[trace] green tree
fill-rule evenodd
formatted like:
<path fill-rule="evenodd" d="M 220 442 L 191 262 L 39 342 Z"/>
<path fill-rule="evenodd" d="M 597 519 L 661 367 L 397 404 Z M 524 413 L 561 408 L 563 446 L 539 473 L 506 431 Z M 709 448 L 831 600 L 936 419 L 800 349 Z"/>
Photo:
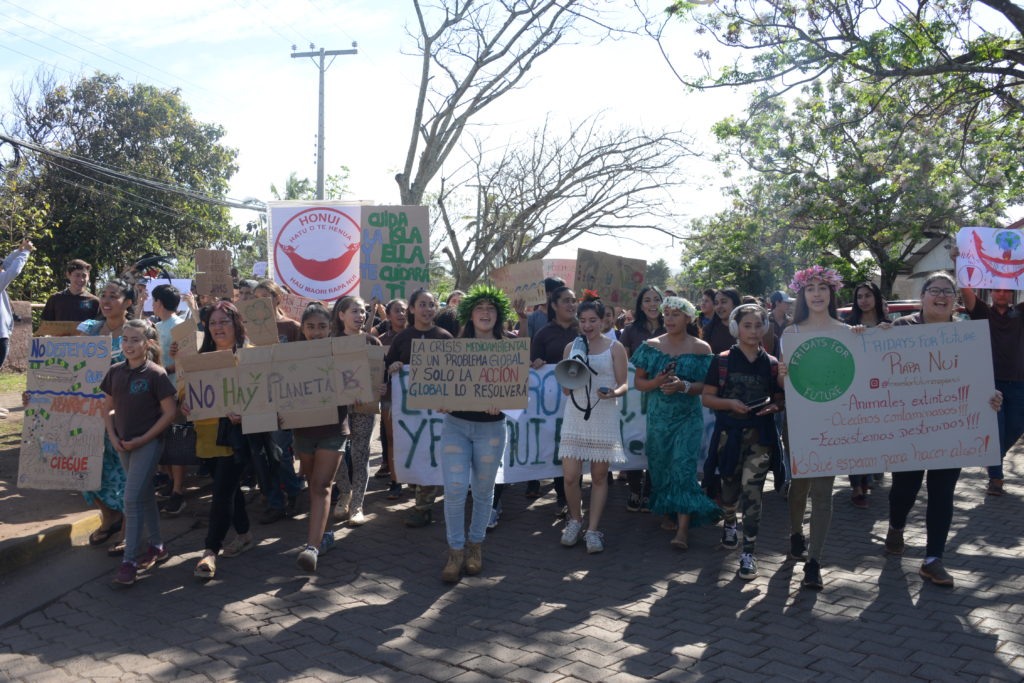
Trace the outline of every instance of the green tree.
<path fill-rule="evenodd" d="M 713 129 L 727 152 L 718 158 L 724 162 L 737 162 L 757 177 L 744 183 L 747 189 L 763 184 L 762 193 L 754 203 L 761 207 L 753 216 L 763 215 L 763 207 L 770 207 L 783 230 L 775 231 L 780 236 L 796 230 L 805 253 L 812 244 L 823 255 L 857 269 L 869 254 L 880 272 L 882 293 L 888 294 L 898 271 L 920 242 L 925 230 L 951 233 L 964 224 L 990 224 L 999 219 L 1009 201 L 1018 201 L 1021 195 L 1020 136 L 1018 128 L 992 122 L 998 113 L 981 110 L 977 124 L 965 131 L 958 121 L 924 117 L 919 110 L 942 85 L 922 79 L 909 83 L 900 98 L 879 96 L 879 87 L 817 82 L 803 89 L 802 96 L 788 105 L 781 100 L 762 101 L 746 119 L 727 118 Z M 781 240 L 775 247 L 786 255 L 793 246 Z M 765 242 L 756 238 L 748 242 L 761 249 Z M 750 199 L 741 188 L 736 196 Z"/>
<path fill-rule="evenodd" d="M 17 248 L 26 236 L 37 246 L 52 237 L 52 229 L 46 218 L 49 207 L 45 204 L 38 206 L 30 205 L 18 185 L 19 181 L 16 169 L 3 170 L 0 176 L 0 248 L 0 259 Z M 41 301 L 56 291 L 55 283 L 55 272 L 63 272 L 63 264 L 54 264 L 47 253 L 37 249 L 28 260 L 21 274 L 6 289 L 11 300 Z"/>
<path fill-rule="evenodd" d="M 77 256 L 92 263 L 98 277 L 120 272 L 144 252 L 174 253 L 186 259 L 198 247 L 231 248 L 237 245 L 242 231 L 230 225 L 227 207 L 215 201 L 224 197 L 235 166 L 236 151 L 219 143 L 225 132 L 221 126 L 196 120 L 176 90 L 164 90 L 140 83 L 125 84 L 116 76 L 100 73 L 65 84 L 45 75 L 36 76 L 34 86 L 14 92 L 13 112 L 5 128 L 15 136 L 50 150 L 30 157 L 20 171 L 19 186 L 29 205 L 46 212 L 46 223 L 55 229 L 37 245 L 57 265 Z M 134 180 L 141 177 L 148 182 L 143 187 Z"/>
<path fill-rule="evenodd" d="M 847 77 L 898 87 L 909 79 L 943 77 L 943 93 L 935 102 L 970 104 L 997 98 L 1007 110 L 1024 113 L 1018 90 L 1024 79 L 1024 6 L 1008 0 L 914 0 L 886 3 L 875 0 L 760 0 L 726 0 L 698 5 L 684 0 L 675 0 L 666 11 L 695 23 L 699 34 L 706 34 L 731 50 L 699 51 L 696 55 L 704 62 L 705 75 L 698 77 L 681 76 L 688 84 L 698 87 L 757 86 L 764 98 L 802 85 L 839 70 Z M 725 53 L 731 60 L 723 65 L 711 63 Z"/>
<path fill-rule="evenodd" d="M 271 193 L 275 200 L 316 200 L 316 183 L 307 178 L 298 179 L 297 172 L 292 171 L 285 182 L 283 194 L 273 183 L 270 187 Z M 342 166 L 338 173 L 325 175 L 324 199 L 333 200 L 341 199 L 349 193 L 348 182 L 350 170 L 347 166 Z"/>
<path fill-rule="evenodd" d="M 647 263 L 645 278 L 645 284 L 654 286 L 663 291 L 667 286 L 671 275 L 671 270 L 666 260 L 660 257 L 657 261 Z"/>

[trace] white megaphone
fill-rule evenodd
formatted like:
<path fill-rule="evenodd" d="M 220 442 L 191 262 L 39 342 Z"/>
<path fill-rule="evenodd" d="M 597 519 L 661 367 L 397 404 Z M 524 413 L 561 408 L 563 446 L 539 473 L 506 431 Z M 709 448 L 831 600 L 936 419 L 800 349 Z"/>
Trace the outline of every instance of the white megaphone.
<path fill-rule="evenodd" d="M 563 387 L 571 391 L 586 387 L 590 381 L 590 377 L 587 373 L 599 374 L 590 367 L 588 359 L 589 347 L 586 338 L 581 335 L 574 340 L 568 359 L 561 360 L 556 366 L 555 373 L 556 381 Z"/>

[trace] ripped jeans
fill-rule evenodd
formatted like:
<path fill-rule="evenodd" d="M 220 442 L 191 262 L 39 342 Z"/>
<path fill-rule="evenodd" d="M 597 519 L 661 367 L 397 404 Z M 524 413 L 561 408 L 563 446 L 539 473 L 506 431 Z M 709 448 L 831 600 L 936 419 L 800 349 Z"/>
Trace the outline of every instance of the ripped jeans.
<path fill-rule="evenodd" d="M 506 438 L 505 419 L 492 422 L 474 422 L 445 414 L 441 442 L 441 461 L 444 480 L 444 499 L 446 534 L 448 544 L 451 549 L 462 550 L 468 538 L 465 529 L 465 507 L 468 490 L 472 488 L 473 507 L 468 537 L 470 543 L 482 543 L 490 516 L 496 476 L 503 454 Z"/>

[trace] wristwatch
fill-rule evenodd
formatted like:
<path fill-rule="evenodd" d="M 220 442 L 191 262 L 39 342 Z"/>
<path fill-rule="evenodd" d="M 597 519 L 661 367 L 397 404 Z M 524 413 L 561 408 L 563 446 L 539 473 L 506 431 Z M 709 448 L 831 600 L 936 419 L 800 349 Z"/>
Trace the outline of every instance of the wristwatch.
<path fill-rule="evenodd" d="M 692 385 L 689 381 L 683 380 L 683 392 L 684 394 L 688 394 L 690 389 Z"/>

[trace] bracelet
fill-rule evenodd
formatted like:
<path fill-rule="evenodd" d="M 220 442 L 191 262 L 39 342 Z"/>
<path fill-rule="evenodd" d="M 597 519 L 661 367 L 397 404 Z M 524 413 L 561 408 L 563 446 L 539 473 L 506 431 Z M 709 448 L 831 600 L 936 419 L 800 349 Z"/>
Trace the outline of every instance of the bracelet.
<path fill-rule="evenodd" d="M 684 394 L 688 394 L 692 385 L 689 381 L 683 380 L 683 392 Z"/>

